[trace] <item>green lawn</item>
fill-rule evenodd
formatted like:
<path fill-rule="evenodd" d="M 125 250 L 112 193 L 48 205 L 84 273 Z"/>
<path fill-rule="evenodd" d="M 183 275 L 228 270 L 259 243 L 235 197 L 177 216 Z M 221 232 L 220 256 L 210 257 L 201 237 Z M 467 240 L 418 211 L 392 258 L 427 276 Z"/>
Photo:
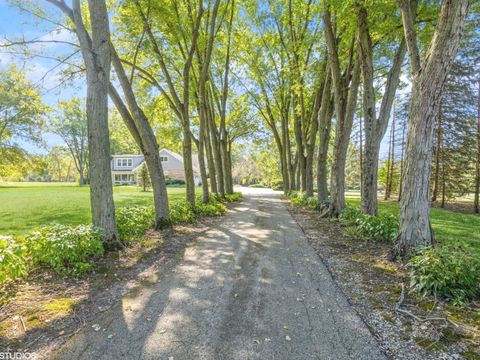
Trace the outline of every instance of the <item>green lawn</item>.
<path fill-rule="evenodd" d="M 467 244 L 480 251 L 480 216 L 476 215 L 457 212 L 436 208 L 431 208 L 431 221 L 435 236 L 438 241 L 445 244 Z M 381 200 L 379 203 L 379 213 L 385 213 L 398 214 L 398 202 L 394 201 L 385 201 Z M 347 204 L 354 206 L 360 206 L 360 196 L 351 192 L 347 194 Z"/>
<path fill-rule="evenodd" d="M 75 184 L 35 183 L 0 183 L 0 234 L 22 235 L 44 224 L 52 223 L 69 224 L 81 224 L 91 222 L 90 211 L 89 190 L 88 186 L 79 186 Z M 135 205 L 148 205 L 153 204 L 152 192 L 141 192 L 138 187 L 126 186 L 118 186 L 113 188 L 116 207 L 121 207 Z M 185 188 L 168 188 L 169 199 L 179 199 L 185 197 Z"/>

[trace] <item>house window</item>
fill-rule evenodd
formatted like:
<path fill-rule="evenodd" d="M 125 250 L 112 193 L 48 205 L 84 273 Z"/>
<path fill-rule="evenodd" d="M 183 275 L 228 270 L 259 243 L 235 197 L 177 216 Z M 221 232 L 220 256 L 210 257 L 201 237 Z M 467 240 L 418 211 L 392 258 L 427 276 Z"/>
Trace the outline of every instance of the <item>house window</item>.
<path fill-rule="evenodd" d="M 168 162 L 168 156 L 160 156 L 160 161 L 163 162 Z"/>
<path fill-rule="evenodd" d="M 115 182 L 120 182 L 121 180 L 121 175 L 115 174 Z"/>
<path fill-rule="evenodd" d="M 128 159 L 124 158 L 125 159 L 117 159 L 117 166 L 120 167 L 131 167 L 132 165 L 132 159 Z"/>

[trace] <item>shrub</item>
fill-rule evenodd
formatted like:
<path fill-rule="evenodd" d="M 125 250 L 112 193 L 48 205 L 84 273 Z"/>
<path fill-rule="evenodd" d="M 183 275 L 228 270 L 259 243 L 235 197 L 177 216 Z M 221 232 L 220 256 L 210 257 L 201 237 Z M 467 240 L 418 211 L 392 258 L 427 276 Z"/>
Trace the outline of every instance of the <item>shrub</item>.
<path fill-rule="evenodd" d="M 237 202 L 242 200 L 242 193 L 240 192 L 235 192 L 231 194 L 225 194 L 225 201 L 230 202 Z"/>
<path fill-rule="evenodd" d="M 357 207 L 346 207 L 340 215 L 340 220 L 341 220 L 349 225 L 355 226 L 355 231 L 349 230 L 351 234 L 356 234 L 363 237 L 374 240 L 393 241 L 397 235 L 399 226 L 397 217 L 391 214 L 384 214 L 373 216 L 362 213 L 361 209 Z"/>
<path fill-rule="evenodd" d="M 2 284 L 6 281 L 26 276 L 28 273 L 28 264 L 26 260 L 26 253 L 25 248 L 14 240 L 13 236 L 0 236 L 0 284 Z"/>
<path fill-rule="evenodd" d="M 102 234 L 100 230 L 90 225 L 71 226 L 63 225 L 52 225 L 43 227 L 28 235 L 25 240 L 27 251 L 31 257 L 33 264 L 45 265 L 50 267 L 59 273 L 64 274 L 80 275 L 91 270 L 92 264 L 92 260 L 97 256 L 102 255 L 104 250 L 102 240 Z"/>
<path fill-rule="evenodd" d="M 202 202 L 201 197 L 196 198 L 195 213 L 197 214 L 207 216 L 218 216 L 224 214 L 226 210 L 226 206 L 217 200 L 214 196 L 210 196 L 209 202 L 205 204 L 205 203 Z"/>
<path fill-rule="evenodd" d="M 185 185 L 185 181 L 180 179 L 174 179 L 168 176 L 166 176 L 165 179 L 166 186 L 181 186 Z"/>
<path fill-rule="evenodd" d="M 319 208 L 317 198 L 315 197 L 309 197 L 307 198 L 306 199 L 304 205 L 309 208 L 312 209 L 317 209 Z"/>
<path fill-rule="evenodd" d="M 439 246 L 432 248 L 425 248 L 419 251 L 417 255 L 411 258 L 409 262 L 411 287 L 424 295 L 430 294 L 431 295 L 444 297 L 452 300 L 454 304 L 463 304 L 471 300 L 480 298 L 480 260 L 471 255 L 472 252 L 465 248 L 446 246 Z"/>
<path fill-rule="evenodd" d="M 272 190 L 283 190 L 283 180 L 281 179 L 276 179 L 271 181 L 271 186 Z"/>
<path fill-rule="evenodd" d="M 134 207 L 125 207 L 121 208 L 116 211 L 116 218 L 118 231 L 121 238 L 124 242 L 129 242 L 137 240 L 143 236 L 147 230 L 153 226 L 155 218 L 154 207 L 146 207 L 136 206 Z"/>
<path fill-rule="evenodd" d="M 364 216 L 360 208 L 347 206 L 342 212 L 340 215 L 340 220 L 352 225 L 352 224 L 356 224 L 357 219 L 358 219 Z"/>
<path fill-rule="evenodd" d="M 186 200 L 178 200 L 170 202 L 170 220 L 172 224 L 185 223 L 195 223 L 196 219 L 195 213 L 192 211 L 191 207 Z"/>
<path fill-rule="evenodd" d="M 364 215 L 356 219 L 356 225 L 358 230 L 360 234 L 370 239 L 377 240 L 392 241 L 397 237 L 399 225 L 397 217 L 391 214 L 384 214 L 376 216 Z"/>
<path fill-rule="evenodd" d="M 294 191 L 289 194 L 289 198 L 293 206 L 301 206 L 305 204 L 307 198 L 305 193 Z"/>

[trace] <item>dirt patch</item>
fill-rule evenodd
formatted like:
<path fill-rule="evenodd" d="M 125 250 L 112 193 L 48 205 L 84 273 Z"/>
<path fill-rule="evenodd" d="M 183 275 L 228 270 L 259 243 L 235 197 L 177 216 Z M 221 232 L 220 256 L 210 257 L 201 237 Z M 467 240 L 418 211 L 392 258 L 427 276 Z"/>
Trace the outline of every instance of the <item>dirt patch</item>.
<path fill-rule="evenodd" d="M 408 270 L 404 264 L 387 261 L 391 244 L 361 240 L 346 234 L 353 233 L 340 222 L 320 218 L 318 212 L 303 208 L 288 205 L 291 214 L 303 230 L 309 241 L 328 268 L 335 280 L 346 296 L 351 304 L 369 327 L 388 356 L 394 359 L 480 359 L 480 305 L 475 303 L 465 308 L 459 308 L 432 298 L 425 298 L 413 293 L 406 292 L 402 308 L 421 318 L 434 317 L 447 318 L 459 326 L 454 326 L 450 323 L 443 321 L 434 321 L 418 322 L 410 316 L 398 313 L 394 308 L 400 296 L 402 282 L 408 288 Z"/>
<path fill-rule="evenodd" d="M 48 359 L 48 354 L 56 349 L 91 320 L 118 303 L 123 298 L 133 296 L 145 287 L 151 286 L 160 280 L 158 274 L 163 274 L 181 259 L 186 247 L 200 235 L 214 225 L 221 221 L 221 218 L 203 218 L 195 225 L 183 225 L 161 231 L 150 231 L 146 239 L 121 251 L 109 253 L 96 264 L 94 272 L 81 279 L 62 277 L 51 271 L 39 271 L 33 274 L 24 282 L 9 284 L 0 289 L 0 352 L 34 352 Z"/>

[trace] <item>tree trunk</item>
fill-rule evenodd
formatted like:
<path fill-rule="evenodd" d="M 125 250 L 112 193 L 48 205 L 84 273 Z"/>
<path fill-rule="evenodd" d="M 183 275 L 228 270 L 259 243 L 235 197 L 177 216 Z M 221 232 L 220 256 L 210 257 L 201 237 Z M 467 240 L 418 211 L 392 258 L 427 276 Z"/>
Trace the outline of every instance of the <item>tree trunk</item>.
<path fill-rule="evenodd" d="M 391 134 L 390 133 L 389 147 L 387 163 L 387 169 L 385 185 L 385 191 L 384 200 L 388 200 L 390 196 L 389 188 L 390 180 L 391 173 L 390 173 L 392 153 L 393 142 Z"/>
<path fill-rule="evenodd" d="M 364 88 L 363 95 L 363 105 L 365 121 L 365 156 L 363 160 L 362 203 L 362 209 L 364 213 L 371 215 L 377 215 L 378 162 L 379 151 L 382 139 L 387 129 L 395 93 L 399 83 L 402 63 L 406 52 L 406 46 L 404 40 L 401 41 L 393 60 L 392 66 L 388 74 L 378 119 L 376 112 L 376 103 L 374 83 L 373 50 L 373 46 L 368 26 L 367 15 L 367 11 L 364 6 L 358 5 L 357 23 L 358 29 L 359 45 Z"/>
<path fill-rule="evenodd" d="M 476 166 L 475 187 L 474 208 L 474 212 L 478 214 L 480 213 L 480 79 L 478 85 L 479 87 L 478 91 L 477 106 L 477 157 Z"/>
<path fill-rule="evenodd" d="M 185 176 L 186 188 L 186 197 L 187 201 L 193 209 L 195 206 L 195 186 L 193 169 L 192 156 L 192 142 L 190 128 L 190 124 L 189 120 L 184 121 L 182 128 L 183 140 L 182 144 L 183 156 L 183 160 Z"/>
<path fill-rule="evenodd" d="M 345 116 L 337 118 L 335 137 L 334 153 L 331 170 L 330 202 L 329 215 L 337 218 L 345 208 L 345 165 L 353 122 L 353 118 L 356 106 L 358 90 L 360 79 L 360 68 L 358 59 L 355 63 L 352 75 L 352 79 L 348 93 L 345 109 L 341 110 Z M 337 115 L 340 112 L 336 110 Z"/>
<path fill-rule="evenodd" d="M 325 84 L 322 96 L 322 101 L 318 117 L 319 141 L 317 164 L 317 198 L 319 206 L 324 206 L 328 201 L 327 167 L 328 150 L 330 139 L 333 107 L 331 95 L 331 75 L 327 64 L 327 72 Z"/>
<path fill-rule="evenodd" d="M 398 201 L 401 201 L 402 191 L 403 178 L 404 168 L 405 146 L 405 136 L 407 124 L 403 124 L 402 133 L 401 155 L 400 166 L 399 185 Z"/>
<path fill-rule="evenodd" d="M 314 193 L 313 170 L 314 156 L 315 146 L 317 135 L 319 122 L 318 120 L 319 112 L 321 107 L 322 97 L 326 83 L 326 79 L 327 75 L 324 73 L 324 80 L 317 90 L 313 108 L 312 110 L 310 122 L 311 125 L 310 132 L 307 143 L 306 170 L 305 172 L 306 182 L 306 193 L 308 197 L 313 197 Z"/>
<path fill-rule="evenodd" d="M 420 247 L 430 246 L 434 243 L 434 239 L 429 220 L 429 194 L 434 126 L 444 83 L 452 61 L 457 51 L 464 26 L 469 0 L 447 0 L 442 2 L 441 10 L 434 35 L 424 64 L 420 66 L 419 53 L 413 26 L 412 9 L 411 3 L 406 1 L 402 3 L 402 15 L 413 77 L 413 88 L 409 116 L 409 132 L 407 142 L 402 196 L 400 204 L 400 223 L 399 232 L 393 252 L 393 257 L 407 258 Z"/>
<path fill-rule="evenodd" d="M 217 194 L 218 192 L 216 173 L 213 154 L 211 139 L 210 122 L 207 117 L 206 129 L 205 134 L 205 139 L 207 159 L 209 176 L 210 186 L 212 193 Z"/>
<path fill-rule="evenodd" d="M 208 104 L 209 112 L 209 126 L 212 143 L 212 148 L 214 160 L 215 172 L 217 176 L 217 181 L 218 191 L 221 197 L 223 198 L 225 194 L 225 186 L 223 170 L 222 159 L 220 148 L 219 139 L 219 134 L 215 120 L 213 100 L 213 96 L 211 92 L 209 92 L 209 100 Z"/>
<path fill-rule="evenodd" d="M 434 181 L 431 201 L 432 203 L 436 202 L 437 198 L 439 185 L 440 167 L 440 163 L 442 143 L 442 107 L 440 103 L 438 114 L 437 135 L 437 139 L 435 153 L 435 166 Z"/>
<path fill-rule="evenodd" d="M 126 99 L 129 110 L 122 108 L 121 100 L 113 89 L 109 89 L 110 95 L 116 106 L 123 119 L 143 153 L 150 177 L 153 193 L 155 212 L 155 218 L 154 229 L 160 229 L 170 225 L 168 196 L 163 169 L 160 158 L 159 152 L 159 148 L 156 137 L 151 127 L 145 114 L 138 104 L 130 82 L 126 74 L 120 59 L 112 44 L 111 48 L 112 54 L 112 63 Z"/>
<path fill-rule="evenodd" d="M 388 200 L 390 198 L 393 186 L 394 169 L 395 163 L 395 128 L 396 124 L 395 119 L 395 113 L 393 112 L 391 131 L 390 142 L 389 160 L 388 164 L 387 173 L 387 180 L 385 192 L 385 200 Z"/>
<path fill-rule="evenodd" d="M 87 112 L 89 154 L 90 182 L 90 195 L 93 225 L 102 229 L 105 242 L 110 246 L 119 240 L 116 227 L 110 164 L 110 150 L 108 120 L 108 91 L 111 61 L 109 23 L 105 0 L 89 0 L 88 4 L 90 12 L 92 39 L 91 49 L 92 53 L 88 55 L 92 61 L 86 61 L 87 77 L 87 98 L 86 102 Z M 81 23 L 81 13 L 79 1 L 76 0 L 76 17 Z M 88 48 L 83 50 L 88 53 Z"/>

